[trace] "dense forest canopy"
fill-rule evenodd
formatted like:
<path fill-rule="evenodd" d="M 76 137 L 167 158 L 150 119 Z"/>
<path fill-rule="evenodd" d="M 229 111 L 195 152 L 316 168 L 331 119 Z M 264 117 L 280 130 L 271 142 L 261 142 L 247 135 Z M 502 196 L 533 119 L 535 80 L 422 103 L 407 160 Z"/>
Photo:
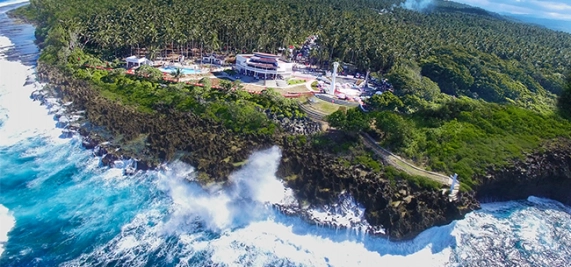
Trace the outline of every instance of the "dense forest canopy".
<path fill-rule="evenodd" d="M 484 10 L 450 2 L 438 1 L 423 13 L 400 8 L 401 0 L 282 0 L 228 0 L 206 1 L 168 0 L 128 1 L 31 0 L 28 11 L 45 23 L 38 29 L 40 38 L 50 31 L 54 33 L 46 45 L 69 44 L 69 50 L 79 47 L 107 59 L 130 55 L 141 51 L 151 58 L 168 49 L 183 51 L 200 48 L 204 52 L 214 51 L 232 53 L 259 51 L 276 52 L 279 47 L 301 44 L 308 35 L 317 34 L 319 47 L 310 54 L 314 62 L 326 67 L 332 60 L 355 64 L 361 71 L 370 70 L 377 75 L 385 75 L 397 81 L 396 89 L 402 94 L 411 90 L 430 90 L 435 83 L 442 92 L 456 96 L 466 96 L 499 103 L 510 103 L 544 112 L 550 112 L 555 105 L 555 99 L 564 89 L 564 74 L 571 66 L 571 35 L 535 26 L 511 22 Z M 69 52 L 57 50 L 60 58 L 65 58 Z"/>

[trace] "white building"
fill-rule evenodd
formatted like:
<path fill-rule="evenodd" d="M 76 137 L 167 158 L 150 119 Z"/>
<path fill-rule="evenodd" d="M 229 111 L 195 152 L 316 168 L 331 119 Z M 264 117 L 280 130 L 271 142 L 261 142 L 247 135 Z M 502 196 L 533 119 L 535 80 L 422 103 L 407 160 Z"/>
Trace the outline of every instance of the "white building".
<path fill-rule="evenodd" d="M 126 58 L 127 69 L 129 69 L 133 67 L 139 67 L 142 65 L 153 65 L 153 62 L 145 57 L 139 58 L 136 56 L 131 56 Z"/>
<path fill-rule="evenodd" d="M 205 63 L 209 63 L 219 65 L 223 65 L 225 62 L 226 64 L 226 56 L 222 55 L 217 55 L 213 53 L 202 57 L 202 62 Z"/>
<path fill-rule="evenodd" d="M 282 60 L 278 55 L 257 52 L 253 54 L 237 54 L 235 68 L 240 74 L 266 79 L 285 79 L 291 77 L 293 70 L 292 70 L 295 63 L 289 63 Z"/>

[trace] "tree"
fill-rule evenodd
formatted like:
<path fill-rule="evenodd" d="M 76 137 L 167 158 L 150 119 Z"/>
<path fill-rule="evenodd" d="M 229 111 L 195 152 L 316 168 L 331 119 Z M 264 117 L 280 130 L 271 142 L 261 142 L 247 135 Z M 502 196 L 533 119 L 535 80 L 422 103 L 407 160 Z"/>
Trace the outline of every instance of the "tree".
<path fill-rule="evenodd" d="M 346 112 L 339 110 L 337 110 L 331 114 L 326 117 L 326 121 L 328 122 L 331 127 L 338 128 L 344 128 L 347 122 L 347 116 Z"/>
<path fill-rule="evenodd" d="M 563 91 L 559 97 L 558 102 L 558 107 L 561 115 L 567 118 L 571 119 L 571 71 L 570 71 L 567 76 L 567 83 L 566 87 Z"/>
<path fill-rule="evenodd" d="M 224 80 L 220 80 L 220 86 L 223 90 L 227 92 L 231 90 L 232 88 L 232 83 L 230 81 Z"/>
<path fill-rule="evenodd" d="M 210 78 L 206 77 L 203 78 L 199 80 L 199 83 L 202 84 L 204 89 L 206 90 L 210 90 L 212 86 Z"/>
<path fill-rule="evenodd" d="M 385 136 L 385 143 L 393 147 L 400 147 L 406 144 L 412 137 L 413 129 L 412 125 L 399 115 L 389 111 L 384 111 L 376 114 L 375 120 L 375 124 L 376 128 L 384 132 Z"/>
<path fill-rule="evenodd" d="M 235 90 L 242 90 L 243 88 L 242 82 L 241 81 L 237 79 L 238 80 L 236 80 L 232 82 L 232 86 L 234 89 Z"/>
<path fill-rule="evenodd" d="M 356 108 L 352 108 L 345 111 L 341 109 L 333 113 L 326 117 L 326 119 L 332 127 L 339 128 L 339 129 L 354 133 L 369 129 L 370 119 L 367 115 Z"/>
<path fill-rule="evenodd" d="M 384 111 L 386 110 L 391 111 L 398 111 L 405 106 L 402 101 L 395 95 L 390 92 L 385 92 L 381 95 L 375 94 L 371 98 L 367 100 L 367 105 L 371 110 Z"/>
<path fill-rule="evenodd" d="M 162 79 L 163 75 L 163 73 L 159 70 L 151 66 L 147 65 L 142 65 L 135 70 L 135 74 L 139 77 L 147 78 L 156 81 Z"/>
<path fill-rule="evenodd" d="M 179 82 L 181 77 L 185 75 L 184 74 L 181 68 L 176 68 L 175 70 L 170 73 L 172 77 L 176 79 L 177 82 Z"/>

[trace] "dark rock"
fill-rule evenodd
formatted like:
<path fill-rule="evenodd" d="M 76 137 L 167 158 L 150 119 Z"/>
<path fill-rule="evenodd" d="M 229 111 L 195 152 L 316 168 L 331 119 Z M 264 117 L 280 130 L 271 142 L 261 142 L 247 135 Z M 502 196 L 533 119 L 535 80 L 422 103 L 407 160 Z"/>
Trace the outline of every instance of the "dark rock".
<path fill-rule="evenodd" d="M 82 146 L 86 149 L 94 149 L 98 144 L 98 142 L 92 139 L 88 136 L 86 137 L 84 137 L 82 141 Z"/>
<path fill-rule="evenodd" d="M 486 174 L 477 177 L 480 183 L 476 189 L 478 198 L 484 200 L 502 201 L 506 200 L 525 199 L 530 195 L 549 198 L 571 205 L 571 140 L 565 139 L 557 139 L 545 144 L 540 151 L 533 153 L 527 154 L 524 159 L 518 159 L 514 160 L 506 167 L 495 169 L 489 168 Z"/>
<path fill-rule="evenodd" d="M 118 155 L 111 153 L 110 153 L 103 155 L 103 157 L 101 159 L 101 164 L 104 166 L 113 167 L 113 165 L 114 161 L 119 160 L 119 156 L 116 156 Z"/>
<path fill-rule="evenodd" d="M 154 113 L 140 113 L 135 107 L 124 105 L 104 98 L 86 82 L 68 78 L 54 68 L 42 64 L 38 65 L 38 76 L 43 81 L 48 81 L 57 85 L 48 87 L 51 96 L 57 95 L 67 102 L 73 102 L 73 109 L 85 110 L 85 117 L 91 126 L 84 124 L 79 131 L 82 136 L 86 136 L 83 143 L 86 148 L 94 148 L 93 154 L 101 157 L 101 165 L 112 166 L 113 162 L 122 158 L 135 157 L 140 159 L 136 164 L 136 170 L 145 170 L 157 168 L 160 162 L 167 162 L 178 157 L 196 168 L 197 172 L 202 174 L 201 182 L 225 182 L 230 174 L 239 167 L 233 163 L 243 162 L 253 152 L 276 144 L 282 147 L 282 157 L 277 176 L 287 179 L 287 185 L 295 191 L 296 197 L 315 206 L 325 205 L 335 201 L 341 192 L 347 192 L 366 208 L 365 218 L 375 227 L 382 226 L 387 228 L 392 238 L 408 238 L 430 227 L 448 223 L 479 207 L 472 194 L 463 194 L 458 202 L 451 202 L 437 190 L 431 190 L 416 188 L 404 179 L 397 180 L 396 188 L 380 174 L 357 166 L 362 172 L 356 172 L 354 166 L 345 166 L 338 161 L 336 155 L 311 147 L 311 145 L 288 141 L 286 135 L 295 134 L 313 135 L 321 130 L 319 124 L 306 118 L 302 119 L 284 118 L 266 111 L 269 118 L 279 124 L 284 132 L 273 136 L 232 134 L 214 121 L 201 118 L 195 114 L 179 112 L 166 105 L 157 105 Z M 46 105 L 59 111 L 61 106 L 55 105 L 51 99 L 43 98 Z M 397 195 L 399 189 L 405 189 L 406 195 Z M 115 137 L 113 145 L 102 140 L 110 141 Z M 399 205 L 389 205 L 401 201 Z M 142 144 L 138 141 L 143 136 Z M 123 148 L 119 151 L 117 145 Z"/>

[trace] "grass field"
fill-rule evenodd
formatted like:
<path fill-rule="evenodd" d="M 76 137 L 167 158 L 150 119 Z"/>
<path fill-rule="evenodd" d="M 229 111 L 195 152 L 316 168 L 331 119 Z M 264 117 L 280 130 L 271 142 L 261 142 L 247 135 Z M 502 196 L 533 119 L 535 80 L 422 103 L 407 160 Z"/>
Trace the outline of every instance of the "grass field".
<path fill-rule="evenodd" d="M 323 113 L 328 115 L 338 110 L 342 105 L 331 103 L 318 99 L 314 97 L 312 100 L 314 102 L 309 102 L 309 99 L 306 97 L 300 97 L 299 101 L 304 104 L 308 107 L 318 112 Z"/>

